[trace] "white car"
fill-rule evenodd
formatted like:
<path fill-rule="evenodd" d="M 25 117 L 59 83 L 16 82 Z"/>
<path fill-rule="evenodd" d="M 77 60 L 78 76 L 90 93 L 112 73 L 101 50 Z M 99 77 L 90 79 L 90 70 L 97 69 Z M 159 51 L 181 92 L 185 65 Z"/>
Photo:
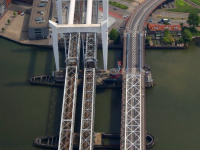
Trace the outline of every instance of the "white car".
<path fill-rule="evenodd" d="M 21 15 L 22 17 L 24 14 L 24 12 L 22 12 Z"/>

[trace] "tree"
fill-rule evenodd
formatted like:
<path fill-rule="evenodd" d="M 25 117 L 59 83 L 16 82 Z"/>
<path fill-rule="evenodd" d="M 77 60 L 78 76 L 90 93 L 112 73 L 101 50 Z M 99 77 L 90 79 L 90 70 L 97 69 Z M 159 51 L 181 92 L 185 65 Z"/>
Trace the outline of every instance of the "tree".
<path fill-rule="evenodd" d="M 2 29 L 1 27 L 2 32 L 6 29 L 2 27 Z"/>
<path fill-rule="evenodd" d="M 146 40 L 146 44 L 148 44 L 149 46 L 151 39 L 151 37 L 147 35 L 146 38 L 145 42 Z"/>
<path fill-rule="evenodd" d="M 182 45 L 183 41 L 183 38 L 181 36 L 178 40 L 179 45 L 181 43 Z"/>
<path fill-rule="evenodd" d="M 114 40 L 114 42 L 117 42 L 119 38 L 118 31 L 116 29 L 112 28 L 112 30 L 110 32 L 109 36 L 111 40 Z"/>
<path fill-rule="evenodd" d="M 10 19 L 7 20 L 8 24 L 10 24 Z"/>
<path fill-rule="evenodd" d="M 181 28 L 183 28 L 183 25 L 185 24 L 181 23 L 180 24 Z"/>
<path fill-rule="evenodd" d="M 174 43 L 174 39 L 173 36 L 169 35 L 171 36 L 168 36 L 169 41 L 170 42 L 168 43 L 172 45 Z"/>
<path fill-rule="evenodd" d="M 167 37 L 163 37 L 162 42 L 165 44 L 169 43 L 169 38 Z"/>
<path fill-rule="evenodd" d="M 187 29 L 185 29 L 182 33 L 182 39 L 183 37 L 184 44 L 189 43 L 191 40 L 192 42 L 192 36 L 191 32 Z"/>
<path fill-rule="evenodd" d="M 170 33 L 169 29 L 165 29 L 167 30 L 164 30 L 164 36 L 166 37 L 170 35 Z"/>
<path fill-rule="evenodd" d="M 15 17 L 17 13 L 14 11 L 13 14 L 14 18 Z"/>
<path fill-rule="evenodd" d="M 199 17 L 197 12 L 191 12 L 188 17 L 188 21 L 187 19 L 188 24 L 193 26 L 194 27 L 199 25 L 200 21 L 200 17 Z"/>

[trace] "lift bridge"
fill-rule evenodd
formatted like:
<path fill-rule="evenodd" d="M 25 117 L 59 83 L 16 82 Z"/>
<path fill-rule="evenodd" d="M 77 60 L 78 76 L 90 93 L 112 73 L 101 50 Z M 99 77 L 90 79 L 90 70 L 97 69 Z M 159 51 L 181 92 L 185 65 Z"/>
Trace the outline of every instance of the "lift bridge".
<path fill-rule="evenodd" d="M 59 71 L 60 69 L 59 62 L 58 41 L 59 37 L 64 39 L 66 69 L 66 73 L 64 90 L 62 112 L 60 130 L 59 137 L 59 141 L 58 150 L 73 150 L 73 143 L 74 131 L 76 106 L 77 88 L 78 74 L 80 57 L 80 52 L 81 44 L 83 49 L 84 71 L 83 95 L 82 102 L 81 128 L 80 131 L 80 143 L 79 150 L 93 150 L 94 128 L 94 116 L 96 84 L 96 67 L 97 45 L 97 36 L 100 32 L 102 37 L 102 42 L 104 65 L 104 69 L 107 70 L 108 37 L 108 31 L 107 33 L 108 23 L 108 0 L 102 0 L 103 10 L 103 15 L 104 17 L 102 22 L 98 24 L 98 16 L 99 0 L 57 0 L 56 3 L 58 20 L 58 24 L 52 21 L 49 21 L 50 26 L 52 29 L 52 40 L 55 60 L 56 66 L 56 70 Z"/>

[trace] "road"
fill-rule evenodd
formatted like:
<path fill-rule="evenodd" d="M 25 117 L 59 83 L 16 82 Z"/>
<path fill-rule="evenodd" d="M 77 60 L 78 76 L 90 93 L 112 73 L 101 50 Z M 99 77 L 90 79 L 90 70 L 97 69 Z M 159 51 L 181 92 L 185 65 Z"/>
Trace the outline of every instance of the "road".
<path fill-rule="evenodd" d="M 166 0 L 147 0 L 142 4 L 141 4 L 130 18 L 128 22 L 126 27 L 127 45 L 127 63 L 126 86 L 126 103 L 125 116 L 126 114 L 125 121 L 125 150 L 146 150 L 146 137 L 145 116 L 145 90 L 144 81 L 145 83 L 144 77 L 145 73 L 142 69 L 145 63 L 144 46 L 145 42 L 144 41 L 144 24 L 149 14 L 159 5 Z M 141 38 L 138 37 L 141 35 Z"/>

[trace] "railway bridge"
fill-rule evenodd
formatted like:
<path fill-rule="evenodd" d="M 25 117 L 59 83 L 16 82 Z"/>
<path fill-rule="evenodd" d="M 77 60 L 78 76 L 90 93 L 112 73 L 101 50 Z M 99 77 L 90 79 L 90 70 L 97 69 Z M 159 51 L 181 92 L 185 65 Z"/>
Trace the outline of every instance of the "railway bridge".
<path fill-rule="evenodd" d="M 63 101 L 58 150 L 73 150 L 73 145 L 74 129 L 76 108 L 77 86 L 78 75 L 80 60 L 80 48 L 82 47 L 84 66 L 83 96 L 82 99 L 82 109 L 80 135 L 80 141 L 79 150 L 92 150 L 94 141 L 95 94 L 96 84 L 97 48 L 98 34 L 100 33 L 102 41 L 103 56 L 104 64 L 104 70 L 107 70 L 108 40 L 108 0 L 56 0 L 57 7 L 58 23 L 49 20 L 50 27 L 52 28 L 52 39 L 56 68 L 57 72 L 60 70 L 59 63 L 58 40 L 64 38 L 65 55 L 66 71 Z M 123 90 L 121 115 L 122 113 L 121 122 L 121 135 L 120 150 L 142 150 L 146 149 L 145 108 L 145 91 L 144 70 L 143 70 L 145 58 L 144 49 L 144 38 L 145 32 L 143 26 L 146 19 L 153 9 L 166 0 L 147 0 L 139 6 L 130 18 L 126 26 L 124 33 L 124 47 L 123 70 Z M 102 2 L 103 10 L 103 22 L 98 23 L 98 9 L 100 1 Z"/>

